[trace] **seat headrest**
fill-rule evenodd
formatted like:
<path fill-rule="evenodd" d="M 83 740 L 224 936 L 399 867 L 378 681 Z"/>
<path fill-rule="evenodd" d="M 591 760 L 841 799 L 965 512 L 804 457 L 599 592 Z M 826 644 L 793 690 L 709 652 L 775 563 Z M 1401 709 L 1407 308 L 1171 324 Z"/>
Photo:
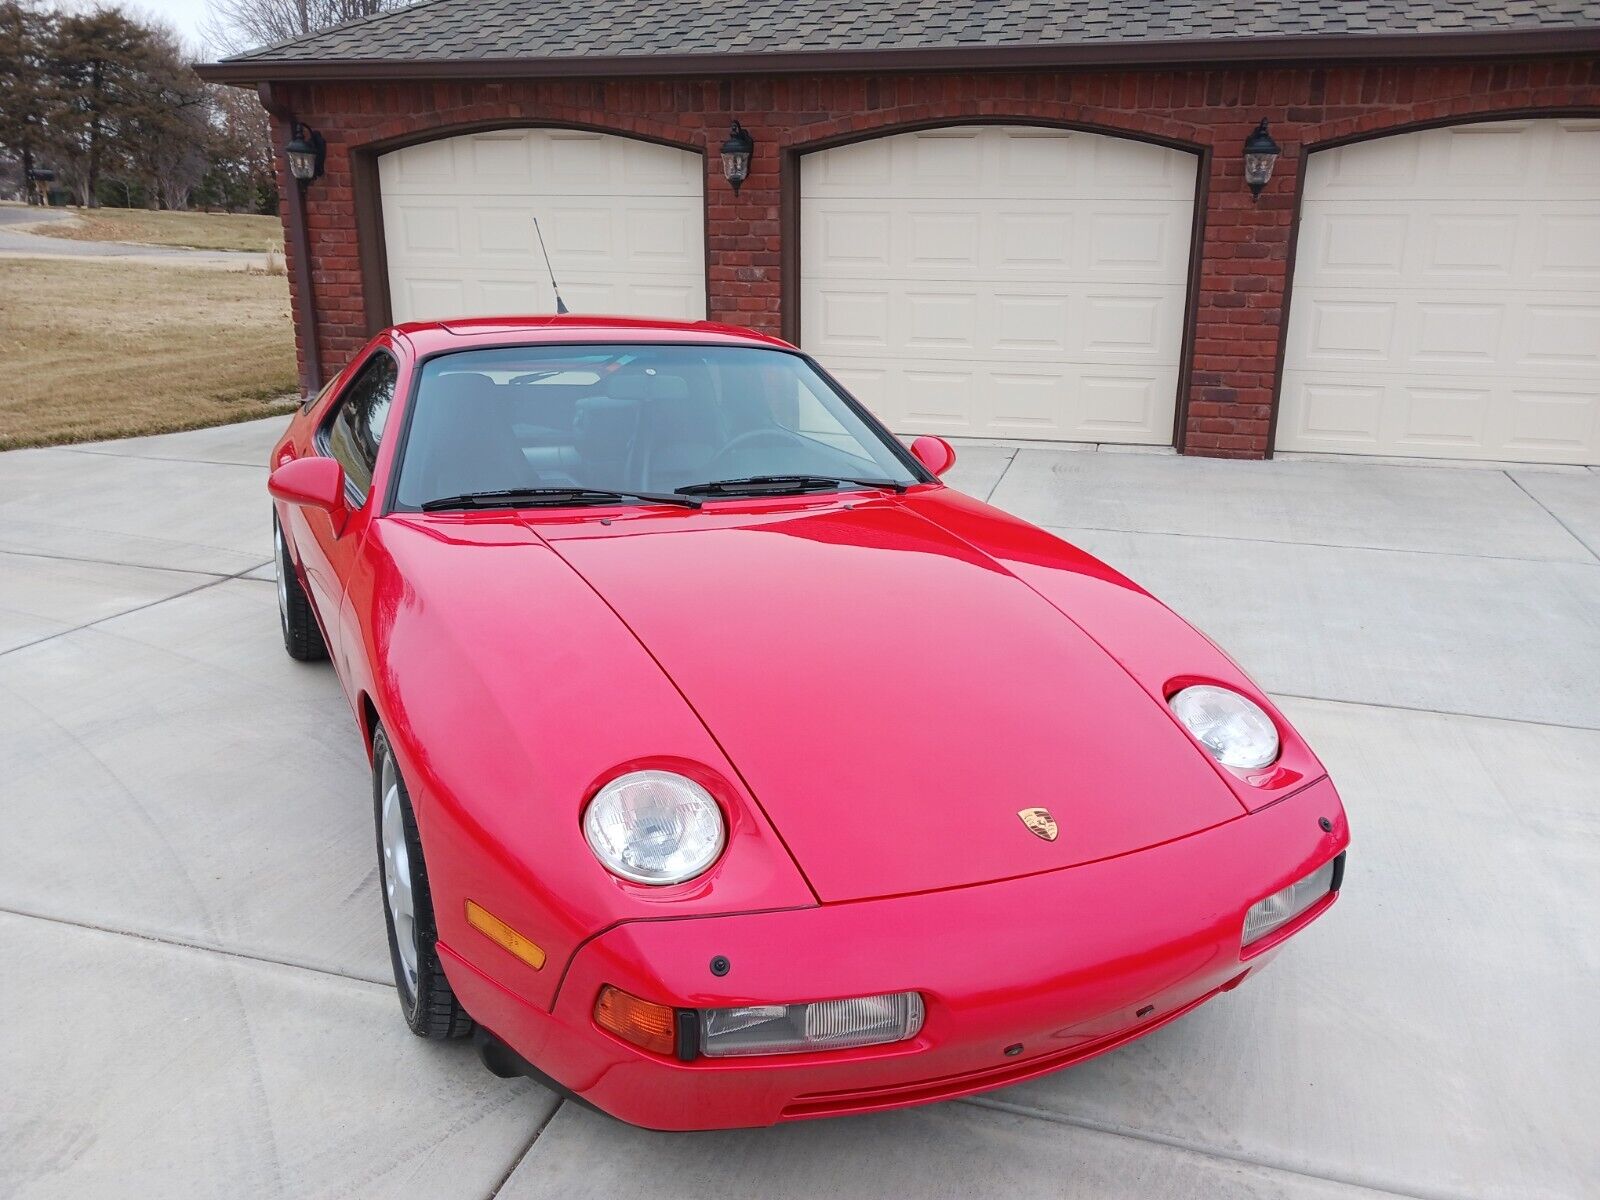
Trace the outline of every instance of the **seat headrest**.
<path fill-rule="evenodd" d="M 434 398 L 447 404 L 470 404 L 495 400 L 501 389 L 489 376 L 475 372 L 453 372 L 440 375 L 431 382 L 430 389 Z"/>
<path fill-rule="evenodd" d="M 648 402 L 683 400 L 689 397 L 688 383 L 681 377 L 668 375 L 628 374 L 614 377 L 605 384 L 605 392 L 613 398 Z"/>

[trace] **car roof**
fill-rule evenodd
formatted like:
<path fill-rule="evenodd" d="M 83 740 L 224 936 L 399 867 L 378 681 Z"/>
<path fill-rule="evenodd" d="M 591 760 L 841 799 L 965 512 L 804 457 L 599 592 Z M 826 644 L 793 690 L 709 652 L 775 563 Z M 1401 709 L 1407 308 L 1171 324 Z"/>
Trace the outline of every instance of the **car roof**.
<path fill-rule="evenodd" d="M 789 342 L 750 329 L 706 321 L 690 322 L 636 317 L 574 314 L 562 315 L 479 317 L 405 323 L 394 326 L 391 332 L 406 339 L 421 356 L 456 350 L 507 345 L 592 343 L 691 344 L 743 346 L 795 349 Z"/>

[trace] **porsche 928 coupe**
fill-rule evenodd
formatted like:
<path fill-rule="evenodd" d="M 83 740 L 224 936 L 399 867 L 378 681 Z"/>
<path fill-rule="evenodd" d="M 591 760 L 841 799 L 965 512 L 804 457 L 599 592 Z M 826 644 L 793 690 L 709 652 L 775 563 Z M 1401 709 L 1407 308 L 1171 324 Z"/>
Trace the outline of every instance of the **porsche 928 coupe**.
<path fill-rule="evenodd" d="M 471 1035 L 496 1073 L 531 1076 L 633 1124 L 675 1130 L 752 1126 L 928 1102 L 1010 1084 L 1078 1062 L 1142 1036 L 1240 984 L 1337 900 L 1349 834 L 1340 801 L 1320 762 L 1269 699 L 1211 642 L 1119 572 L 1051 534 L 941 484 L 955 451 L 937 436 L 902 443 L 806 354 L 775 338 L 713 324 L 559 316 L 401 325 L 381 334 L 293 418 L 271 456 L 278 609 L 289 655 L 331 659 L 367 745 L 388 943 L 404 1019 L 423 1038 Z"/>

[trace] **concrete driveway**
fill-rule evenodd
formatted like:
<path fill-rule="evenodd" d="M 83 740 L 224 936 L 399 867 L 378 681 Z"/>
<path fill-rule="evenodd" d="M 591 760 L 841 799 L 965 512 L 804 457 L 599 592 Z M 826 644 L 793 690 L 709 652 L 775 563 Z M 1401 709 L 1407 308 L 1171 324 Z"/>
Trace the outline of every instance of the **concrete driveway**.
<path fill-rule="evenodd" d="M 1600 784 L 1600 473 L 1311 462 L 1233 463 L 1104 451 L 964 445 L 953 483 L 1055 529 L 1130 572 L 1218 639 L 1280 700 L 1328 763 L 1351 811 L 1355 840 L 1341 904 L 1259 978 L 1145 1040 L 1086 1065 L 988 1096 L 893 1114 L 728 1134 L 662 1135 L 637 1131 L 481 1069 L 468 1046 L 421 1044 L 404 1031 L 388 981 L 366 772 L 355 727 L 328 667 L 292 664 L 278 642 L 262 464 L 276 421 L 166 437 L 0 455 L 0 952 L 9 970 L 0 1042 L 0 1196 L 914 1197 L 1582 1197 L 1600 1180 Z"/>

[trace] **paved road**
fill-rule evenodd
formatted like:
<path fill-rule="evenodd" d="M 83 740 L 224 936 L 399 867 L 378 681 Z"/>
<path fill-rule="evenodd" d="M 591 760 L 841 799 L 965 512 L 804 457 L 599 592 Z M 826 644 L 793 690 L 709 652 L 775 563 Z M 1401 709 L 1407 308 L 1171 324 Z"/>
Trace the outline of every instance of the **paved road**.
<path fill-rule="evenodd" d="M 0 226 L 23 225 L 66 219 L 71 216 L 72 210 L 37 206 L 7 204 L 0 204 Z"/>
<path fill-rule="evenodd" d="M 87 241 L 38 235 L 26 229 L 26 225 L 69 219 L 76 210 L 7 205 L 0 205 L 0 257 L 65 258 L 92 260 L 143 259 L 167 263 L 237 270 L 265 265 L 265 253 L 223 251 L 210 251 L 115 242 Z"/>
<path fill-rule="evenodd" d="M 7 964 L 7 1019 L 0 1021 L 0 1196 L 21 1198 L 149 1196 L 712 1197 L 1044 1197 L 1535 1198 L 1591 1196 L 1600 1171 L 1600 1039 L 1592 1010 L 1600 987 L 1600 556 L 1600 471 L 1474 469 L 1287 461 L 1265 464 L 990 445 L 962 445 L 955 484 L 1059 530 L 1149 585 L 1224 644 L 1276 695 L 1328 764 L 1346 797 L 1355 836 L 1342 902 L 1258 978 L 1150 1037 L 1091 1063 L 1002 1092 L 902 1113 L 728 1134 L 647 1134 L 483 1072 L 466 1046 L 421 1044 L 404 1032 L 393 997 L 377 891 L 367 774 L 353 723 L 328 667 L 290 663 L 279 644 L 261 467 L 277 421 L 166 437 L 0 455 L 1 956 Z"/>

